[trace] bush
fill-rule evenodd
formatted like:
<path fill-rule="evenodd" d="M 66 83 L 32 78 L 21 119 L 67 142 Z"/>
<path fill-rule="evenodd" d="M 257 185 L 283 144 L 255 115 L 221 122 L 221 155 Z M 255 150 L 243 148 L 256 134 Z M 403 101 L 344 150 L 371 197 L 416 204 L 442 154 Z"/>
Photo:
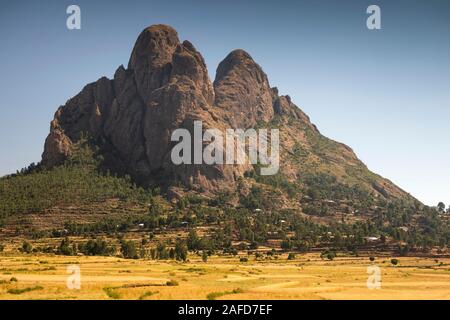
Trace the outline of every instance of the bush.
<path fill-rule="evenodd" d="M 294 253 L 289 253 L 288 256 L 287 260 L 294 260 L 296 257 Z"/>
<path fill-rule="evenodd" d="M 398 261 L 399 263 L 398 259 L 391 259 L 391 264 L 395 266 L 398 265 Z"/>
<path fill-rule="evenodd" d="M 71 245 L 70 241 L 68 237 L 67 237 L 63 239 L 60 245 L 57 250 L 58 254 L 67 256 L 71 256 L 76 255 L 76 247 L 75 245 Z"/>
<path fill-rule="evenodd" d="M 32 287 L 29 287 L 21 289 L 13 288 L 7 290 L 7 293 L 11 294 L 15 294 L 16 295 L 32 291 L 38 290 L 42 290 L 44 288 L 41 286 L 36 286 Z"/>
<path fill-rule="evenodd" d="M 32 245 L 29 242 L 25 241 L 24 241 L 22 245 L 22 252 L 27 253 L 31 253 L 33 248 L 32 249 Z"/>
<path fill-rule="evenodd" d="M 289 239 L 284 239 L 281 243 L 281 248 L 284 250 L 288 250 L 292 249 L 293 245 L 293 242 Z"/>
<path fill-rule="evenodd" d="M 337 255 L 335 251 L 325 250 L 325 251 L 321 253 L 321 258 L 323 259 L 324 257 L 329 260 L 334 260 L 334 259 Z"/>
<path fill-rule="evenodd" d="M 402 256 L 407 256 L 410 250 L 410 247 L 407 245 L 403 245 L 405 246 L 398 246 L 398 249 L 397 250 L 399 255 Z"/>
<path fill-rule="evenodd" d="M 239 261 L 242 262 L 248 262 L 248 258 L 246 257 L 241 257 Z"/>
<path fill-rule="evenodd" d="M 258 248 L 258 243 L 256 241 L 252 241 L 250 245 L 250 249 L 253 250 L 259 249 Z"/>
<path fill-rule="evenodd" d="M 150 297 L 151 296 L 159 293 L 159 291 L 146 291 L 148 292 L 144 292 L 139 298 L 139 300 L 143 300 L 147 297 Z"/>
<path fill-rule="evenodd" d="M 115 289 L 110 287 L 106 287 L 102 289 L 104 290 L 104 291 L 107 295 L 109 297 L 113 299 L 120 299 L 121 296 L 120 295 L 117 291 L 113 290 Z"/>
<path fill-rule="evenodd" d="M 168 286 L 178 286 L 179 284 L 177 281 L 172 279 L 172 280 L 167 281 L 166 284 Z"/>
<path fill-rule="evenodd" d="M 5 247 L 3 247 L 5 246 L 0 244 L 0 252 L 3 252 Z"/>
<path fill-rule="evenodd" d="M 371 256 L 370 256 L 369 260 L 373 262 L 375 259 L 375 257 Z"/>
<path fill-rule="evenodd" d="M 231 291 L 219 292 L 212 292 L 210 293 L 205 297 L 209 300 L 214 300 L 218 298 L 219 297 L 226 295 L 234 294 L 238 294 L 244 292 L 243 289 L 239 288 L 237 288 Z"/>

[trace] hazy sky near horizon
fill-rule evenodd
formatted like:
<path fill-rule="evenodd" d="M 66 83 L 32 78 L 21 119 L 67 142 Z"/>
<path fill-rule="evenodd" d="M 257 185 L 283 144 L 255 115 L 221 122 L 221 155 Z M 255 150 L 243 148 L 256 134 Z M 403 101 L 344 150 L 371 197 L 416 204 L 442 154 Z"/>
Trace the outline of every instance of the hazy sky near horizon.
<path fill-rule="evenodd" d="M 139 33 L 148 25 L 160 23 L 168 24 L 177 29 L 181 40 L 189 40 L 203 54 L 212 80 L 218 63 L 232 50 L 240 47 L 250 53 L 268 75 L 271 86 L 277 86 L 281 94 L 289 94 L 294 102 L 308 114 L 324 135 L 349 145 L 371 170 L 389 179 L 428 205 L 436 205 L 438 201 L 450 203 L 450 0 L 412 1 L 401 0 L 379 1 L 374 0 L 258 1 L 231 0 L 223 1 L 199 0 L 165 1 L 64 1 L 17 1 L 0 4 L 0 176 L 39 161 L 54 112 L 87 84 L 105 75 L 111 78 L 119 65 L 127 65 L 133 45 Z M 381 8 L 382 30 L 371 31 L 366 28 L 366 7 L 377 3 Z M 67 30 L 66 25 L 66 9 L 72 3 L 81 7 L 81 30 Z"/>

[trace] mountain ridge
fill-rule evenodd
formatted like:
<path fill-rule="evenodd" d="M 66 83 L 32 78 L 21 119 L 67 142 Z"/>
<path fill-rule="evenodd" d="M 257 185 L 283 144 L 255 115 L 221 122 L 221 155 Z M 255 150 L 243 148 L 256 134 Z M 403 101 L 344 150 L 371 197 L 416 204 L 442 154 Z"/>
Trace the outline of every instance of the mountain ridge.
<path fill-rule="evenodd" d="M 64 162 L 70 154 L 72 146 L 85 133 L 104 158 L 103 168 L 121 175 L 128 174 L 139 184 L 145 186 L 161 185 L 172 194 L 176 194 L 180 184 L 186 188 L 208 193 L 236 190 L 238 180 L 249 172 L 254 172 L 255 168 L 249 164 L 241 165 L 173 165 L 169 158 L 171 148 L 170 133 L 177 128 L 186 128 L 191 131 L 194 121 L 201 120 L 205 128 L 249 128 L 277 126 L 281 129 L 281 164 L 280 171 L 291 183 L 302 184 L 302 173 L 321 173 L 337 177 L 338 181 L 350 186 L 359 185 L 378 198 L 417 200 L 391 182 L 369 171 L 349 146 L 323 136 L 305 113 L 293 103 L 288 95 L 280 96 L 276 87 L 271 87 L 266 74 L 247 52 L 241 49 L 236 49 L 229 53 L 217 67 L 214 82 L 210 80 L 204 59 L 189 40 L 179 41 L 177 32 L 168 25 L 153 25 L 141 32 L 132 51 L 127 69 L 122 64 L 116 71 L 112 80 L 102 76 L 99 80 L 85 86 L 80 92 L 57 110 L 51 123 L 50 132 L 45 142 L 42 165 L 49 169 Z M 244 189 L 249 190 L 251 182 Z"/>

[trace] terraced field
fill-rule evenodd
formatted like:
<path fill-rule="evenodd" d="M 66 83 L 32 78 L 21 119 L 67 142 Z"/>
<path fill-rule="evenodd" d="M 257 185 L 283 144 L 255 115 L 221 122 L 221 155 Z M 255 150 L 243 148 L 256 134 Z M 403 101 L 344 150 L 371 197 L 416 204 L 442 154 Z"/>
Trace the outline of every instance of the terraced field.
<path fill-rule="evenodd" d="M 239 262 L 239 257 L 219 256 L 210 257 L 206 263 L 198 256 L 190 254 L 188 262 L 141 260 L 129 260 L 112 257 L 69 257 L 50 255 L 27 255 L 4 253 L 0 255 L 0 299 L 450 299 L 450 259 L 418 258 L 397 258 L 399 262 L 397 266 L 391 265 L 391 257 L 377 257 L 373 263 L 366 257 L 337 257 L 334 261 L 323 260 L 316 254 L 297 255 L 295 260 L 287 260 L 287 255 L 281 255 L 276 259 L 255 260 L 252 256 L 248 262 Z M 366 283 L 368 278 L 367 267 L 374 264 L 381 268 L 381 289 L 368 289 Z M 71 264 L 80 267 L 80 289 L 71 289 L 67 288 L 68 268 Z"/>

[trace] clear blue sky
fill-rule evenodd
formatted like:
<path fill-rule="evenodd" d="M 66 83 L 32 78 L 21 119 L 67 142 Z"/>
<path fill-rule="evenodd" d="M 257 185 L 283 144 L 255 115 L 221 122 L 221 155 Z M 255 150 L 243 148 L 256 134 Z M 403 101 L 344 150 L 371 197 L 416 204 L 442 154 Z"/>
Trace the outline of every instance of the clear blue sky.
<path fill-rule="evenodd" d="M 119 64 L 126 65 L 134 42 L 143 27 L 158 23 L 170 24 L 178 30 L 180 38 L 190 40 L 204 56 L 212 79 L 219 62 L 233 49 L 242 48 L 249 52 L 267 73 L 272 86 L 277 86 L 282 94 L 289 94 L 326 136 L 350 145 L 370 169 L 388 178 L 427 204 L 434 205 L 440 200 L 450 205 L 450 1 L 446 0 L 412 1 L 400 0 L 378 1 L 374 0 L 308 1 L 233 1 L 192 0 L 172 1 L 18 1 L 1 4 L 0 13 L 0 175 L 10 173 L 40 159 L 50 122 L 56 109 L 81 90 L 84 85 L 105 75 L 111 78 Z M 379 4 L 382 12 L 382 31 L 369 31 L 366 27 L 366 7 L 371 4 Z M 82 30 L 69 31 L 66 27 L 66 7 L 74 3 L 81 7 Z"/>

